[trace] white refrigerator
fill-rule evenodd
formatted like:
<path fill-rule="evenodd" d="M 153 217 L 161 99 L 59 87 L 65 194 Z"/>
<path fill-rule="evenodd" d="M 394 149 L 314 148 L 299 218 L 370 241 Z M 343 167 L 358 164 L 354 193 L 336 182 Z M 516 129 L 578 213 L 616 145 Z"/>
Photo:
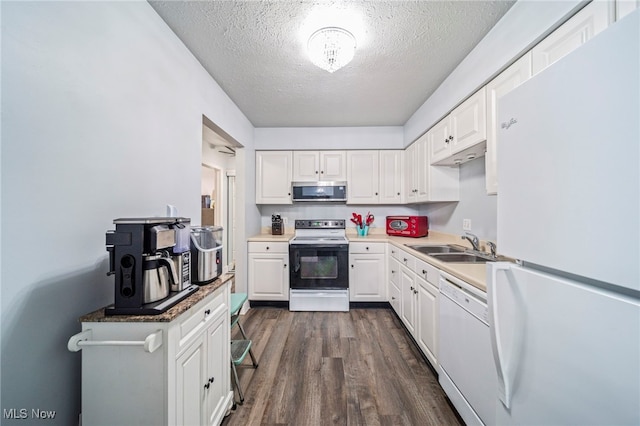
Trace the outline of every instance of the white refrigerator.
<path fill-rule="evenodd" d="M 493 353 L 498 375 L 499 391 L 495 397 L 497 425 L 640 425 L 640 13 L 636 11 L 500 99 L 497 114 L 501 125 L 498 136 L 498 252 L 517 259 L 518 263 L 487 263 L 488 302 Z"/>

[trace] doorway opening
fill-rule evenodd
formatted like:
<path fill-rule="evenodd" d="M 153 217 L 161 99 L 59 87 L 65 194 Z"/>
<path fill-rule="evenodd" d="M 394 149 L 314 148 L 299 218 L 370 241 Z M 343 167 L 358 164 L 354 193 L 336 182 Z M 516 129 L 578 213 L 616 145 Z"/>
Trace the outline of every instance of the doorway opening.
<path fill-rule="evenodd" d="M 222 170 L 218 168 L 206 164 L 202 164 L 201 179 L 201 226 L 208 226 L 223 225 L 222 220 L 221 208 L 223 204 L 222 199 Z"/>
<path fill-rule="evenodd" d="M 239 246 L 237 239 L 239 234 L 236 225 L 236 217 L 238 213 L 236 209 L 236 149 L 242 149 L 242 145 L 208 119 L 203 116 L 202 135 L 202 161 L 201 165 L 202 175 L 201 201 L 202 205 L 201 226 L 223 226 L 223 261 L 224 271 L 234 272 L 237 258 L 235 248 Z"/>

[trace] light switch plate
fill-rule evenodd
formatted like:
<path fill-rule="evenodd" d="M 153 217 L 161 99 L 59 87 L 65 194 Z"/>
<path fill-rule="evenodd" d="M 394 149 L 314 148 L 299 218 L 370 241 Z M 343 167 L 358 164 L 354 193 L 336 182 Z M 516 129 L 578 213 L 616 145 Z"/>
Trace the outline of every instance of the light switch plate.
<path fill-rule="evenodd" d="M 462 223 L 463 230 L 467 231 L 471 231 L 471 219 L 463 219 L 463 225 Z"/>

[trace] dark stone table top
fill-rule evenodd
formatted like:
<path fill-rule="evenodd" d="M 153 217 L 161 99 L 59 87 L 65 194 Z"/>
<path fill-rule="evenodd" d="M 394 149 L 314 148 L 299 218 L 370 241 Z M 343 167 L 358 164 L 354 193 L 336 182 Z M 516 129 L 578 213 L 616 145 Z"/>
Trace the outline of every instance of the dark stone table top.
<path fill-rule="evenodd" d="M 84 315 L 79 318 L 79 322 L 170 322 L 227 283 L 234 278 L 234 274 L 224 274 L 210 284 L 201 286 L 198 290 L 163 313 L 156 315 L 105 315 L 106 306 L 88 314 Z"/>

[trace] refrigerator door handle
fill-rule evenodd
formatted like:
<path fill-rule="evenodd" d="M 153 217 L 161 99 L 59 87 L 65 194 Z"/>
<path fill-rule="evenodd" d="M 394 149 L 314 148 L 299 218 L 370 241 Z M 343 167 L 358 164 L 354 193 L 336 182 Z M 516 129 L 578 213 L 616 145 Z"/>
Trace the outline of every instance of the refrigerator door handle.
<path fill-rule="evenodd" d="M 509 410 L 511 401 L 511 390 L 510 381 L 506 374 L 507 370 L 504 362 L 505 358 L 501 338 L 501 322 L 497 307 L 497 275 L 498 271 L 509 271 L 512 264 L 505 262 L 487 262 L 488 280 L 488 286 L 487 291 L 488 295 L 490 334 L 491 338 L 492 350 L 498 378 L 498 397 L 504 406 Z"/>

